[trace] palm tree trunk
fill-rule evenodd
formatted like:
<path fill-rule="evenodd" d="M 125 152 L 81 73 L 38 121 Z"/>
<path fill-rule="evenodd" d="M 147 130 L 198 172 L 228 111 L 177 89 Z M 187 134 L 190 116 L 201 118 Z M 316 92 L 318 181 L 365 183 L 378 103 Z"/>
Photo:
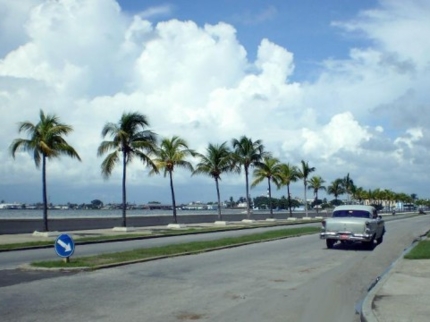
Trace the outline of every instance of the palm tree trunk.
<path fill-rule="evenodd" d="M 219 183 L 217 178 L 215 178 L 216 188 L 217 193 L 218 209 L 218 219 L 221 220 L 222 220 L 221 208 L 220 195 L 219 187 Z"/>
<path fill-rule="evenodd" d="M 176 224 L 178 223 L 177 220 L 176 205 L 174 189 L 173 184 L 173 180 L 172 171 L 169 171 L 170 183 L 171 193 L 172 197 L 173 215 L 174 223 Z"/>
<path fill-rule="evenodd" d="M 306 181 L 304 181 L 304 202 L 305 212 L 305 216 L 308 217 L 307 201 L 307 196 L 306 187 L 307 189 Z"/>
<path fill-rule="evenodd" d="M 126 227 L 126 153 L 124 150 L 123 155 L 123 169 L 122 188 L 122 226 L 125 227 Z"/>
<path fill-rule="evenodd" d="M 316 192 L 315 195 L 315 202 L 316 212 L 318 215 L 318 206 L 319 208 L 318 201 L 318 192 Z"/>
<path fill-rule="evenodd" d="M 268 186 L 269 200 L 270 216 L 270 218 L 273 218 L 272 200 L 271 195 L 271 187 L 270 178 L 268 178 Z"/>
<path fill-rule="evenodd" d="M 249 168 L 245 167 L 245 171 L 246 187 L 246 191 L 247 209 L 247 219 L 250 219 L 250 206 L 249 189 L 248 173 L 248 169 Z"/>
<path fill-rule="evenodd" d="M 46 157 L 43 153 L 42 160 L 42 175 L 43 195 L 43 215 L 44 231 L 49 231 L 48 228 L 48 208 L 47 193 L 46 174 Z"/>
<path fill-rule="evenodd" d="M 292 217 L 292 211 L 291 202 L 291 198 L 289 184 L 287 185 L 288 201 L 288 202 L 290 217 Z"/>

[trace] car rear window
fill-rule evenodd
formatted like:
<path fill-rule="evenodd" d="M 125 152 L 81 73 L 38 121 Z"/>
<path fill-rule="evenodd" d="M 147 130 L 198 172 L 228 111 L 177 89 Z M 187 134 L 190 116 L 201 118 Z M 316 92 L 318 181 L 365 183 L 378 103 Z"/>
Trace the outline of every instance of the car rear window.
<path fill-rule="evenodd" d="M 333 212 L 333 217 L 351 217 L 366 218 L 370 218 L 370 216 L 369 212 L 361 210 L 338 210 Z"/>

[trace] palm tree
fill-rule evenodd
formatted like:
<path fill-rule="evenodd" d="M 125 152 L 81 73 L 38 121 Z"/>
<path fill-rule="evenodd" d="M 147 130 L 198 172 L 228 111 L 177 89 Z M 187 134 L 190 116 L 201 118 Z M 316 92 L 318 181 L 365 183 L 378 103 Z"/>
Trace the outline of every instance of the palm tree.
<path fill-rule="evenodd" d="M 307 218 L 308 216 L 307 197 L 307 193 L 306 193 L 308 181 L 307 180 L 309 174 L 315 171 L 315 167 L 310 167 L 308 162 L 306 162 L 303 160 L 301 160 L 301 168 L 298 169 L 298 178 L 302 179 L 303 180 L 304 188 L 304 194 L 305 214 Z"/>
<path fill-rule="evenodd" d="M 414 202 L 418 199 L 418 195 L 416 193 L 412 193 L 410 196 L 412 200 L 412 203 L 416 203 Z"/>
<path fill-rule="evenodd" d="M 355 187 L 354 185 L 354 188 L 352 192 L 352 196 L 353 200 L 357 201 L 357 199 L 359 204 L 360 204 L 364 203 L 363 202 L 364 199 L 365 201 L 367 192 L 361 187 Z"/>
<path fill-rule="evenodd" d="M 263 162 L 259 163 L 256 167 L 253 173 L 254 179 L 250 187 L 253 188 L 267 178 L 268 186 L 269 204 L 270 214 L 270 218 L 273 218 L 272 196 L 271 193 L 271 182 L 275 183 L 278 187 L 279 183 L 279 176 L 278 174 L 280 170 L 280 163 L 279 159 L 268 156 L 263 156 Z"/>
<path fill-rule="evenodd" d="M 327 193 L 330 195 L 334 195 L 335 199 L 335 205 L 338 205 L 338 196 L 344 194 L 345 192 L 345 190 L 342 183 L 343 182 L 342 179 L 335 179 L 327 188 Z"/>
<path fill-rule="evenodd" d="M 155 148 L 156 142 L 156 135 L 151 131 L 146 129 L 149 125 L 147 117 L 137 112 L 123 113 L 118 123 L 106 123 L 103 128 L 101 133 L 103 138 L 108 135 L 113 139 L 109 141 L 102 141 L 97 152 L 99 157 L 110 151 L 113 151 L 108 154 L 101 164 L 101 173 L 106 180 L 111 174 L 115 166 L 121 159 L 122 163 L 122 226 L 126 228 L 126 209 L 127 205 L 126 198 L 126 173 L 127 165 L 132 162 L 133 158 L 136 157 L 142 161 L 145 165 L 150 167 L 156 171 L 155 165 L 150 157 Z"/>
<path fill-rule="evenodd" d="M 376 202 L 376 189 L 372 191 L 373 190 L 369 189 L 368 190 L 366 194 L 367 200 L 368 200 L 368 204 L 370 205 Z"/>
<path fill-rule="evenodd" d="M 388 189 L 384 189 L 386 201 L 386 206 L 388 206 L 388 210 L 390 211 L 395 208 L 396 198 L 396 194 L 392 191 Z"/>
<path fill-rule="evenodd" d="M 379 188 L 375 188 L 377 189 L 373 190 L 372 195 L 374 200 L 374 204 L 377 208 L 378 212 L 381 208 L 382 209 L 383 200 L 385 200 L 385 192 Z"/>
<path fill-rule="evenodd" d="M 298 170 L 296 166 L 293 166 L 288 163 L 286 164 L 281 164 L 280 167 L 279 171 L 277 174 L 279 183 L 278 188 L 282 186 L 287 186 L 288 204 L 290 215 L 291 218 L 292 216 L 291 196 L 290 191 L 290 185 L 292 182 L 296 182 L 298 179 Z"/>
<path fill-rule="evenodd" d="M 173 138 L 165 138 L 161 141 L 160 146 L 156 148 L 154 162 L 156 166 L 157 171 L 154 170 L 149 173 L 151 174 L 158 173 L 159 170 L 164 170 L 164 177 L 169 173 L 170 182 L 170 186 L 172 199 L 173 215 L 174 223 L 177 224 L 177 218 L 175 194 L 174 190 L 173 179 L 173 172 L 176 167 L 181 167 L 192 171 L 194 170 L 192 164 L 185 159 L 190 156 L 195 156 L 196 154 L 193 150 L 189 149 L 187 142 L 183 139 L 176 136 L 171 137 Z"/>
<path fill-rule="evenodd" d="M 193 171 L 192 175 L 197 174 L 206 174 L 210 176 L 215 180 L 217 196 L 218 206 L 218 219 L 222 221 L 221 207 L 221 203 L 219 186 L 219 182 L 221 179 L 221 174 L 225 172 L 236 171 L 234 172 L 239 172 L 240 168 L 234 165 L 231 152 L 227 146 L 227 142 L 225 142 L 220 145 L 216 145 L 210 144 L 206 150 L 206 155 L 196 154 L 196 156 L 200 158 L 200 162 L 196 166 L 195 170 Z"/>
<path fill-rule="evenodd" d="M 252 166 L 256 166 L 260 164 L 263 157 L 271 155 L 264 151 L 264 147 L 261 140 L 252 141 L 252 139 L 245 136 L 243 136 L 239 139 L 232 139 L 232 144 L 234 151 L 234 158 L 236 163 L 241 167 L 243 166 L 245 172 L 246 190 L 247 212 L 247 218 L 250 219 L 250 206 L 249 183 L 249 168 Z"/>
<path fill-rule="evenodd" d="M 351 180 L 350 176 L 348 172 L 347 176 L 344 177 L 342 181 L 343 186 L 345 191 L 347 195 L 348 202 L 350 201 L 350 197 L 354 189 L 354 183 L 352 179 Z"/>
<path fill-rule="evenodd" d="M 317 176 L 312 176 L 308 182 L 308 189 L 312 189 L 314 193 L 315 199 L 315 205 L 317 205 L 318 199 L 318 191 L 321 190 L 326 190 L 326 187 L 322 185 L 325 183 L 325 180 L 321 178 L 323 177 Z M 318 214 L 318 207 L 316 207 L 317 212 Z"/>
<path fill-rule="evenodd" d="M 41 109 L 39 123 L 35 124 L 27 121 L 19 123 L 19 132 L 27 132 L 29 139 L 16 138 L 9 147 L 13 159 L 18 149 L 25 151 L 31 152 L 37 169 L 42 161 L 42 174 L 43 196 L 43 214 L 44 230 L 48 232 L 48 206 L 47 195 L 46 172 L 46 160 L 56 158 L 64 155 L 81 160 L 78 154 L 73 147 L 69 145 L 63 137 L 74 131 L 71 126 L 61 123 L 59 119 L 56 115 L 45 114 Z"/>

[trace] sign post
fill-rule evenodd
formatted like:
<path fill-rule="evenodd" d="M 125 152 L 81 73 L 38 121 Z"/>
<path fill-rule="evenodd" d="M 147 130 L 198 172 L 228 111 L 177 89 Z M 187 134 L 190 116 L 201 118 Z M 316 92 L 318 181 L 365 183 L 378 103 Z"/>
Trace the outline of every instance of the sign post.
<path fill-rule="evenodd" d="M 70 262 L 70 257 L 74 252 L 75 245 L 73 239 L 67 234 L 61 234 L 56 238 L 54 246 L 55 247 L 55 251 L 59 257 L 62 257 L 66 263 Z"/>

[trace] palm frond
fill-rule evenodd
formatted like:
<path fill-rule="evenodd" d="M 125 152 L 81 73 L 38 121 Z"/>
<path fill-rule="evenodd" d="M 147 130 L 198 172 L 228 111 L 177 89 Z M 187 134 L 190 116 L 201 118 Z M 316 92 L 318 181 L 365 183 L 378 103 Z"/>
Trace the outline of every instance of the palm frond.
<path fill-rule="evenodd" d="M 101 171 L 104 178 L 107 179 L 111 174 L 115 166 L 119 161 L 119 159 L 118 152 L 116 151 L 107 155 L 105 159 L 103 161 L 101 165 Z"/>

